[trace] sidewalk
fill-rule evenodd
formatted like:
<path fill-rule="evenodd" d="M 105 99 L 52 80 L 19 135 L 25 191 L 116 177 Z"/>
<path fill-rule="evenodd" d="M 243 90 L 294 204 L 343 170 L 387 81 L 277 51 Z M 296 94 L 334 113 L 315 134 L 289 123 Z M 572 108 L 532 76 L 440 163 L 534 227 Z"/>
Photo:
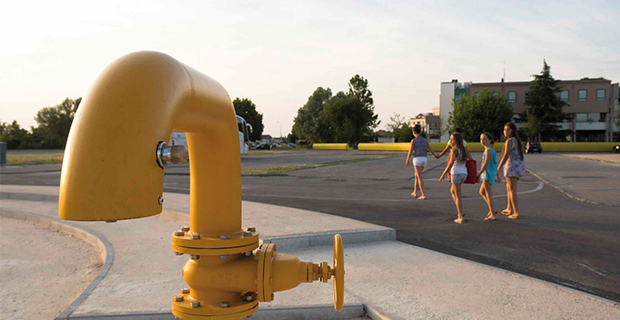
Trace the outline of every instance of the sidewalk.
<path fill-rule="evenodd" d="M 374 319 L 381 318 L 366 311 L 372 309 L 392 319 L 604 319 L 620 319 L 620 306 L 616 303 L 553 284 L 395 241 L 395 230 L 363 222 L 314 212 L 243 201 L 243 226 L 256 226 L 263 240 L 277 243 L 279 252 L 292 254 L 302 259 L 316 262 L 332 260 L 331 238 L 334 233 L 344 234 L 346 275 L 344 314 L 333 311 L 332 285 L 320 283 L 303 284 L 292 290 L 276 293 L 274 303 L 263 303 L 252 319 L 358 319 L 365 314 Z M 189 195 L 165 193 L 164 214 L 154 217 L 110 223 L 78 222 L 60 222 L 82 227 L 105 237 L 114 247 L 114 262 L 106 275 L 82 303 L 71 314 L 70 319 L 112 319 L 121 317 L 137 319 L 173 319 L 170 313 L 170 300 L 173 294 L 186 286 L 180 272 L 188 256 L 174 256 L 170 248 L 170 233 L 188 223 Z M 2 202 L 0 211 L 9 210 L 36 214 L 56 219 L 58 187 L 29 187 L 0 185 Z M 35 202 L 30 194 L 44 195 Z"/>

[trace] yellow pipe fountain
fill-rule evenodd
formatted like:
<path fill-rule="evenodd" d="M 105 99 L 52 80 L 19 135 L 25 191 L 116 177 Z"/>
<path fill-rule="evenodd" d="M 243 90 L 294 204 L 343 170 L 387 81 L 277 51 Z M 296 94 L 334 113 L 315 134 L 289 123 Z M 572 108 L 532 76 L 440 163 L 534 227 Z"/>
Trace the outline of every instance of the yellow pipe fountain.
<path fill-rule="evenodd" d="M 274 292 L 287 290 L 303 283 L 334 278 L 335 309 L 339 311 L 343 303 L 344 266 L 340 235 L 336 235 L 334 243 L 334 269 L 325 263 L 317 264 L 301 261 L 293 256 L 277 253 L 274 244 L 259 245 L 259 235 L 254 228 L 241 228 L 241 189 L 239 145 L 235 113 L 228 93 L 218 82 L 164 54 L 156 52 L 136 52 L 120 58 L 104 70 L 80 105 L 70 131 L 63 161 L 59 200 L 59 218 L 82 221 L 112 221 L 152 216 L 162 212 L 164 167 L 167 160 L 186 157 L 165 145 L 172 131 L 186 132 L 189 147 L 190 169 L 190 226 L 172 233 L 172 249 L 178 254 L 187 254 L 191 256 L 182 271 L 189 288 L 183 290 L 172 297 L 172 311 L 175 316 L 184 319 L 240 319 L 257 311 L 259 301 L 272 301 Z"/>

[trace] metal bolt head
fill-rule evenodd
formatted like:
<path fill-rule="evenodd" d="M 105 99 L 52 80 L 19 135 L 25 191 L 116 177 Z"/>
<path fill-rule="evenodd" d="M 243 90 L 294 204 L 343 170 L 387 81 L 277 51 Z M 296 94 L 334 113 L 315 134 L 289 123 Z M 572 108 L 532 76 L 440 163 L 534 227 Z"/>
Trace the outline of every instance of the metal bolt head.
<path fill-rule="evenodd" d="M 184 254 L 180 252 L 176 252 L 175 250 L 174 254 L 178 256 L 180 256 Z"/>
<path fill-rule="evenodd" d="M 190 293 L 190 289 L 188 288 L 183 288 L 182 291 L 183 294 L 188 294 Z"/>
<path fill-rule="evenodd" d="M 200 234 L 193 234 L 192 237 L 192 239 L 196 239 L 194 240 L 200 239 Z"/>
<path fill-rule="evenodd" d="M 159 206 L 160 205 L 162 205 L 164 201 L 164 199 L 161 195 L 158 199 Z"/>
<path fill-rule="evenodd" d="M 231 304 L 227 301 L 224 301 L 220 302 L 220 307 L 223 308 L 228 308 L 230 305 Z"/>
<path fill-rule="evenodd" d="M 186 234 L 182 231 L 175 231 L 174 235 L 177 236 L 183 236 Z"/>
<path fill-rule="evenodd" d="M 175 296 L 174 298 L 175 302 L 182 302 L 184 299 L 184 297 L 182 296 Z"/>
<path fill-rule="evenodd" d="M 200 302 L 198 301 L 192 301 L 191 304 L 191 308 L 196 308 L 200 307 Z"/>
<path fill-rule="evenodd" d="M 253 233 L 249 231 L 246 231 L 242 234 L 246 237 L 249 237 L 253 235 Z"/>
<path fill-rule="evenodd" d="M 183 226 L 181 229 L 182 230 L 180 231 L 187 232 L 191 229 L 190 228 L 189 226 Z"/>
<path fill-rule="evenodd" d="M 253 232 L 257 231 L 256 230 L 256 228 L 254 227 L 248 227 L 247 230 Z"/>
<path fill-rule="evenodd" d="M 247 258 L 248 257 L 252 256 L 252 251 L 246 251 L 248 252 L 244 252 L 244 254 Z"/>
<path fill-rule="evenodd" d="M 226 234 L 222 234 L 221 236 L 220 234 L 220 239 L 225 240 L 230 239 L 230 236 Z"/>
<path fill-rule="evenodd" d="M 229 255 L 220 255 L 220 259 L 225 261 L 226 260 L 230 259 L 229 258 Z"/>
<path fill-rule="evenodd" d="M 193 260 L 197 260 L 201 257 L 198 255 L 190 255 L 190 258 Z"/>

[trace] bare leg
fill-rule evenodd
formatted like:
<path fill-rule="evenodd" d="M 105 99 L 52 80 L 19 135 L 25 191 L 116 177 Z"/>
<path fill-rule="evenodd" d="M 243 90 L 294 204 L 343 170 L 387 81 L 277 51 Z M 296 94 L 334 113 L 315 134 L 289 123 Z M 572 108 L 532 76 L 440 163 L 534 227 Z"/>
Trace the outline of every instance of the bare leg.
<path fill-rule="evenodd" d="M 418 178 L 417 173 L 415 169 L 415 165 L 413 166 L 414 168 L 414 190 L 411 194 L 412 197 L 417 198 L 418 182 L 419 179 Z"/>
<path fill-rule="evenodd" d="M 510 202 L 511 206 L 514 211 L 514 213 L 509 216 L 508 217 L 512 219 L 518 219 L 519 215 L 517 196 L 517 184 L 518 178 L 512 177 L 508 177 L 510 178 L 507 178 L 510 185 Z"/>
<path fill-rule="evenodd" d="M 421 196 L 417 199 L 424 200 L 426 199 L 424 189 L 424 183 L 422 177 L 423 167 L 419 166 L 414 166 L 415 169 L 416 179 L 417 184 L 421 193 Z"/>
<path fill-rule="evenodd" d="M 484 220 L 495 220 L 494 211 L 492 200 L 492 193 L 491 186 L 489 182 L 485 180 L 483 180 L 482 185 L 480 191 L 488 205 L 490 211 L 489 212 L 487 216 Z"/>
<path fill-rule="evenodd" d="M 511 185 L 509 181 L 510 177 L 506 177 L 506 181 L 507 197 L 507 208 L 501 212 L 505 215 L 507 216 L 511 214 L 512 214 L 513 207 L 512 209 L 512 203 L 511 199 L 512 195 L 511 189 Z"/>
<path fill-rule="evenodd" d="M 453 182 L 452 186 L 454 190 L 454 196 L 455 204 L 457 208 L 457 211 L 458 217 L 453 221 L 457 223 L 462 223 L 464 219 L 463 214 L 463 206 L 461 196 L 461 184 L 454 184 Z"/>

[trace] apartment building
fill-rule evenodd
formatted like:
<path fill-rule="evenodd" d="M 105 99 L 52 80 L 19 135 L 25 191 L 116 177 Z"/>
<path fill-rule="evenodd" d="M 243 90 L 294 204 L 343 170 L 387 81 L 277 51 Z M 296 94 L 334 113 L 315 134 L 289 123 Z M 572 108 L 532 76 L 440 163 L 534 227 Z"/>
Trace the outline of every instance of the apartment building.
<path fill-rule="evenodd" d="M 614 132 L 619 128 L 614 126 L 614 121 L 618 116 L 618 84 L 611 85 L 611 81 L 603 78 L 585 78 L 578 80 L 560 80 L 558 85 L 561 89 L 559 95 L 561 100 L 568 104 L 562 110 L 572 116 L 572 120 L 559 123 L 562 129 L 568 132 L 567 140 L 573 142 L 601 142 L 612 141 Z M 490 91 L 505 96 L 513 106 L 514 122 L 520 127 L 520 115 L 524 113 L 527 108 L 525 102 L 531 83 L 530 81 L 510 82 L 476 83 L 472 82 L 461 84 L 456 80 L 441 83 L 440 110 L 441 117 L 446 119 L 452 110 L 452 99 L 458 100 L 462 94 L 477 94 L 486 88 Z"/>

